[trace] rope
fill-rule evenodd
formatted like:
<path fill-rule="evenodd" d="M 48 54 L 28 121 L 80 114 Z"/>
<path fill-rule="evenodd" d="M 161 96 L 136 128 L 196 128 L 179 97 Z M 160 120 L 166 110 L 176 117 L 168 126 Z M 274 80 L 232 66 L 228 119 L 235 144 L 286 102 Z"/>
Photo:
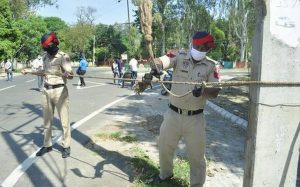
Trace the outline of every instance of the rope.
<path fill-rule="evenodd" d="M 150 80 L 144 81 L 146 80 L 142 80 L 123 78 L 112 78 L 95 76 L 71 75 L 74 77 L 90 78 L 106 80 L 115 80 L 128 81 L 132 81 L 137 82 L 136 86 L 137 85 L 134 90 L 136 94 L 140 94 L 141 93 L 152 83 L 159 83 L 164 90 L 171 95 L 175 97 L 180 98 L 185 96 L 191 93 L 193 91 L 189 91 L 184 94 L 180 95 L 175 94 L 166 88 L 164 84 L 179 84 L 196 85 L 194 86 L 199 85 L 205 88 L 207 87 L 209 88 L 220 87 L 241 86 L 259 85 L 260 86 L 273 86 L 273 87 L 277 86 L 294 87 L 298 87 L 300 86 L 300 82 L 278 81 L 279 82 L 271 81 L 235 81 L 213 82 L 188 82 L 172 81 Z M 46 75 L 50 75 L 63 76 L 63 74 L 40 73 L 32 72 L 25 72 L 27 73 L 35 75 L 45 76 Z"/>
<path fill-rule="evenodd" d="M 279 86 L 292 87 L 296 87 L 300 86 L 300 81 L 293 81 L 295 82 L 287 81 L 233 81 L 213 82 L 204 82 L 206 81 L 200 82 L 193 82 L 173 81 L 152 80 L 149 82 L 153 83 L 157 83 L 164 84 L 162 83 L 173 84 L 179 84 L 196 85 L 208 87 L 210 88 L 215 87 L 220 87 L 241 86 L 256 85 L 265 86 Z M 127 78 L 112 78 L 106 77 L 79 75 L 71 75 L 74 77 L 91 78 L 95 79 L 110 80 L 114 80 L 133 81 L 137 81 L 139 82 L 144 80 L 133 79 Z M 25 72 L 29 74 L 44 76 L 46 75 L 50 75 L 63 76 L 63 74 L 40 73 L 32 72 Z M 166 89 L 164 85 L 162 87 Z"/>
<path fill-rule="evenodd" d="M 160 84 L 166 92 L 175 97 L 180 98 L 185 96 L 191 93 L 193 91 L 188 91 L 188 92 L 182 95 L 177 95 L 172 92 L 168 89 L 167 89 L 163 83 L 160 83 Z"/>
<path fill-rule="evenodd" d="M 265 86 L 283 86 L 296 87 L 300 86 L 300 82 L 298 81 L 294 82 L 284 81 L 277 81 L 279 82 L 273 81 L 232 81 L 214 82 L 204 82 L 206 81 L 200 82 L 189 82 L 171 81 L 164 81 L 154 80 L 156 81 L 151 81 L 153 82 L 175 84 L 181 84 L 198 85 L 208 87 L 221 87 L 240 86 L 256 85 Z"/>

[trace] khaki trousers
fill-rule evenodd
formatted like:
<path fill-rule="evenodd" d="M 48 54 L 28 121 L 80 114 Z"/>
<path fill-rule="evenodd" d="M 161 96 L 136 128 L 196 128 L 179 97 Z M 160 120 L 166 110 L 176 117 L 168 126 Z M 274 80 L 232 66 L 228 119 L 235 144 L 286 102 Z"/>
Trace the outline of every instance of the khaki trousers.
<path fill-rule="evenodd" d="M 44 89 L 42 96 L 42 102 L 44 117 L 44 146 L 47 147 L 52 146 L 52 127 L 54 115 L 54 109 L 56 108 L 60 119 L 63 131 L 62 139 L 61 144 L 64 148 L 70 147 L 71 135 L 71 131 L 69 119 L 69 100 L 68 91 L 67 87 L 58 87 L 60 88 L 50 89 Z"/>
<path fill-rule="evenodd" d="M 173 174 L 173 157 L 179 141 L 183 137 L 186 144 L 188 158 L 190 163 L 190 182 L 191 186 L 196 187 L 200 187 L 204 185 L 206 174 L 206 167 L 205 150 L 206 140 L 205 125 L 205 121 L 203 113 L 191 116 L 182 115 L 177 113 L 170 109 L 168 109 L 164 116 L 164 120 L 160 128 L 160 132 L 158 146 L 159 146 L 160 178 L 164 179 L 168 177 Z"/>

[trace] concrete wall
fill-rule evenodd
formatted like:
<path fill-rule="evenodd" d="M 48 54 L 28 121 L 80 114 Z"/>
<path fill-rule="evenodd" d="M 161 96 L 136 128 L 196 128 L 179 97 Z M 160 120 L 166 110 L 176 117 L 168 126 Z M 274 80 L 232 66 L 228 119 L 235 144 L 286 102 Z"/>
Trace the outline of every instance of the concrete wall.
<path fill-rule="evenodd" d="M 245 164 L 244 187 L 253 186 L 257 187 L 264 186 L 276 187 L 280 186 L 292 187 L 296 186 L 296 181 L 299 151 L 300 110 L 300 87 L 268 87 L 250 86 L 250 100 L 249 123 L 247 132 Z M 252 80 L 273 81 L 300 81 L 300 24 L 296 24 L 293 28 L 276 25 L 276 18 L 283 16 L 290 16 L 299 19 L 300 15 L 300 6 L 294 1 L 266 0 L 256 0 L 257 12 L 257 21 L 255 38 L 253 43 L 254 57 L 251 68 L 252 72 L 251 76 Z M 290 3 L 295 3 L 294 8 Z M 281 5 L 278 3 L 287 3 Z M 269 2 L 278 4 L 271 4 Z M 290 8 L 291 10 L 285 9 Z"/>

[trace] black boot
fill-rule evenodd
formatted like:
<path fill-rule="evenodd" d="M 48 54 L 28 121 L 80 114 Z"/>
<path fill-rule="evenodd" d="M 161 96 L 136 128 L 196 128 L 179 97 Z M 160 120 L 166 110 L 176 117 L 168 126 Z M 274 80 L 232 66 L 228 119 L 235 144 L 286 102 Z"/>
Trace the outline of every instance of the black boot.
<path fill-rule="evenodd" d="M 62 153 L 62 158 L 66 158 L 70 156 L 70 147 L 66 148 L 63 148 Z"/>
<path fill-rule="evenodd" d="M 48 152 L 52 151 L 52 146 L 48 147 L 42 147 L 36 154 L 36 156 L 41 156 Z"/>

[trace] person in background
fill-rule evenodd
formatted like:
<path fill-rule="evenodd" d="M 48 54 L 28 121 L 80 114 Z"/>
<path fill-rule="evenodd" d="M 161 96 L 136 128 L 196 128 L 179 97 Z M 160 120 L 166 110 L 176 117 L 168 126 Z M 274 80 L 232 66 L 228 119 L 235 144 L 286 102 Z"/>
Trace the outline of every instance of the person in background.
<path fill-rule="evenodd" d="M 137 78 L 138 66 L 138 60 L 137 62 L 136 58 L 132 58 L 129 62 L 130 70 L 131 68 L 132 78 L 135 79 Z"/>
<path fill-rule="evenodd" d="M 80 59 L 79 66 L 76 72 L 79 76 L 80 74 L 80 86 L 86 86 L 84 79 L 84 77 L 83 77 L 87 70 L 88 64 L 88 63 L 85 58 L 83 53 L 82 55 L 81 53 Z"/>
<path fill-rule="evenodd" d="M 7 81 L 13 81 L 13 77 L 12 64 L 10 61 L 5 60 L 5 62 L 6 62 L 4 66 L 6 74 L 7 74 Z"/>
<path fill-rule="evenodd" d="M 136 58 L 132 58 L 129 62 L 129 64 L 131 71 L 131 78 L 133 79 L 137 79 L 138 67 L 138 60 L 137 62 Z M 132 81 L 132 85 L 134 85 L 134 81 Z"/>
<path fill-rule="evenodd" d="M 43 61 L 41 56 L 39 55 L 38 57 L 31 62 L 32 67 L 32 71 L 35 72 L 42 71 L 43 69 Z M 37 87 L 39 91 L 42 91 L 43 86 L 44 76 L 42 75 L 37 75 L 37 79 L 38 81 L 37 85 L 38 85 Z"/>
<path fill-rule="evenodd" d="M 116 58 L 112 64 L 111 68 L 113 73 L 114 78 L 121 78 L 122 76 L 122 63 L 120 59 L 118 58 Z M 119 81 L 118 79 L 118 83 L 120 86 L 122 81 L 120 79 Z M 115 81 L 114 79 L 114 83 L 115 85 Z"/>

